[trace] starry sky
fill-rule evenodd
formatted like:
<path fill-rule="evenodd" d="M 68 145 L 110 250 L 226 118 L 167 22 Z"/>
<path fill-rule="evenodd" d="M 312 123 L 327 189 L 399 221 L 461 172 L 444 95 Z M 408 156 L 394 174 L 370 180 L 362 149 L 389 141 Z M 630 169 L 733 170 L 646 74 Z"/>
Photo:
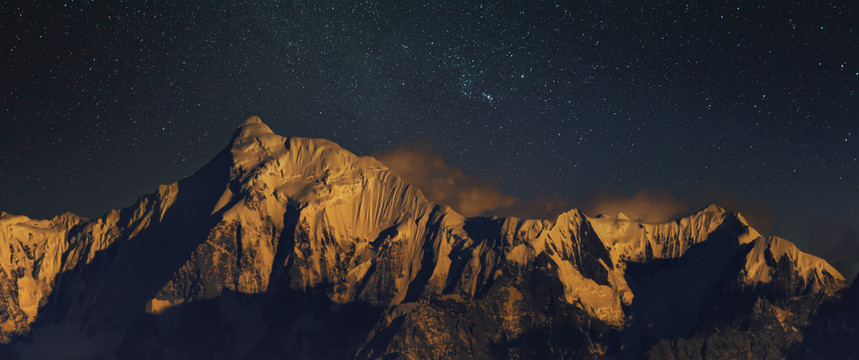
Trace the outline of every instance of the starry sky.
<path fill-rule="evenodd" d="M 577 208 L 605 199 L 663 199 L 694 211 L 713 201 L 746 213 L 763 233 L 782 236 L 848 270 L 859 271 L 859 6 L 856 1 L 707 1 L 475 2 L 448 4 L 439 2 L 219 1 L 206 3 L 167 1 L 79 1 L 0 1 L 0 210 L 43 219 L 68 210 L 90 218 L 133 203 L 138 196 L 193 173 L 225 146 L 235 127 L 250 115 L 258 115 L 279 135 L 327 138 L 360 155 L 375 154 L 416 143 L 475 181 L 487 183 L 514 199 L 553 198 Z"/>

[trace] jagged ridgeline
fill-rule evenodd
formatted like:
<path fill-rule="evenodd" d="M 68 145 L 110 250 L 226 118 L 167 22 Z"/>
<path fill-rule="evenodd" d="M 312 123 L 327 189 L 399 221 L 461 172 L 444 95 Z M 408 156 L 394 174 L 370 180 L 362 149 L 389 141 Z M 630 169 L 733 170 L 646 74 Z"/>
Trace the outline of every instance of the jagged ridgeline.
<path fill-rule="evenodd" d="M 2 213 L 0 220 L 0 358 L 237 359 L 291 358 L 322 359 L 427 359 L 460 358 L 538 359 L 621 358 L 685 359 L 712 358 L 836 358 L 854 355 L 859 323 L 859 284 L 848 288 L 844 277 L 824 260 L 804 253 L 784 239 L 759 235 L 741 216 L 714 205 L 669 223 L 649 224 L 618 217 L 592 217 L 574 208 L 549 221 L 508 218 L 465 218 L 447 206 L 433 203 L 372 157 L 358 157 L 327 140 L 277 136 L 255 116 L 238 127 L 229 145 L 194 175 L 142 197 L 133 205 L 89 221 L 67 213 L 45 221 Z"/>

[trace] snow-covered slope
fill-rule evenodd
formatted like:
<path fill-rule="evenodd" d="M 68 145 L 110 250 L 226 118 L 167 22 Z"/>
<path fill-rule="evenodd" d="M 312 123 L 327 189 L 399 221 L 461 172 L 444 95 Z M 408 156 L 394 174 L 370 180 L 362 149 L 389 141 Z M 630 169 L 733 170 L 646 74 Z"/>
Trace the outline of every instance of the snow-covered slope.
<path fill-rule="evenodd" d="M 627 263 L 645 263 L 661 259 L 674 259 L 683 257 L 689 249 L 706 241 L 730 242 L 738 246 L 751 244 L 752 248 L 746 257 L 742 277 L 746 284 L 753 286 L 773 281 L 770 274 L 776 272 L 775 265 L 784 257 L 784 267 L 799 275 L 807 285 L 811 287 L 810 291 L 816 292 L 824 290 L 832 292 L 844 286 L 846 279 L 823 259 L 804 253 L 789 241 L 775 237 L 764 237 L 748 224 L 741 214 L 729 212 L 719 206 L 713 204 L 689 216 L 665 223 L 653 224 L 631 221 L 621 213 L 616 217 L 600 216 L 588 219 L 593 224 L 594 229 L 609 251 L 614 265 L 623 269 Z M 718 273 L 726 263 L 714 269 Z M 714 236 L 719 229 L 725 230 L 718 236 Z M 709 258 L 720 254 L 709 253 Z M 731 251 L 725 254 L 731 256 L 735 253 Z M 727 257 L 723 261 L 729 261 L 733 258 Z"/>
<path fill-rule="evenodd" d="M 795 245 L 788 241 L 777 237 L 759 237 L 754 242 L 754 246 L 745 259 L 745 264 L 741 272 L 743 281 L 751 286 L 760 286 L 776 282 L 781 278 L 781 282 L 787 282 L 791 285 L 784 289 L 786 296 L 796 296 L 822 292 L 833 294 L 846 284 L 846 279 L 835 269 L 823 259 L 800 251 Z"/>
<path fill-rule="evenodd" d="M 618 217 L 601 216 L 589 218 L 600 238 L 610 250 L 613 263 L 622 266 L 626 262 L 643 262 L 659 259 L 679 258 L 691 247 L 704 241 L 729 218 L 738 221 L 743 227 L 740 232 L 736 234 L 740 243 L 749 243 L 761 235 L 749 225 L 741 215 L 727 212 L 717 205 L 711 205 L 689 216 L 665 223 L 653 224 L 630 220 L 621 213 Z"/>
<path fill-rule="evenodd" d="M 789 287 L 793 290 L 786 297 L 802 294 L 819 293 L 833 294 L 847 285 L 844 277 L 822 259 L 801 252 L 791 243 L 782 239 L 762 237 L 739 213 L 732 213 L 716 205 L 711 205 L 688 216 L 664 223 L 653 224 L 630 220 L 621 213 L 616 217 L 600 216 L 589 219 L 609 252 L 619 277 L 627 279 L 633 299 L 630 313 L 636 313 L 638 325 L 632 327 L 632 332 L 639 332 L 653 338 L 678 337 L 685 336 L 695 328 L 701 315 L 713 300 L 714 292 L 730 280 L 749 291 L 763 293 L 765 289 Z M 777 270 L 773 258 L 781 263 Z M 742 270 L 735 269 L 738 262 L 742 264 Z M 770 273 L 778 273 L 779 277 L 770 277 Z"/>
<path fill-rule="evenodd" d="M 63 266 L 62 259 L 68 248 L 67 234 L 72 227 L 85 220 L 70 213 L 61 214 L 49 220 L 32 220 L 27 217 L 11 215 L 0 211 L 0 265 L 3 269 L 0 273 L 0 306 L 5 316 L 0 317 L 0 341 L 9 341 L 9 335 L 26 333 L 31 323 L 36 320 L 39 308 L 45 304 L 45 299 L 52 289 L 56 275 L 60 272 Z"/>
<path fill-rule="evenodd" d="M 452 311 L 472 321 L 458 342 L 484 327 L 503 330 L 480 344 L 506 344 L 504 348 L 523 346 L 518 339 L 555 321 L 578 326 L 564 331 L 579 337 L 584 354 L 603 354 L 612 348 L 612 333 L 650 326 L 649 336 L 666 336 L 691 331 L 713 292 L 721 291 L 727 278 L 736 279 L 751 291 L 788 278 L 792 294 L 834 294 L 845 285 L 844 278 L 821 259 L 802 253 L 786 240 L 761 237 L 741 216 L 714 205 L 672 222 L 651 225 L 619 217 L 590 217 L 575 208 L 547 221 L 506 218 L 466 218 L 444 205 L 433 203 L 374 158 L 359 157 L 327 140 L 277 136 L 256 116 L 241 124 L 225 149 L 193 176 L 159 188 L 129 207 L 90 221 L 67 213 L 50 220 L 35 220 L 3 213 L 0 217 L 0 309 L 0 340 L 8 342 L 23 334 L 31 340 L 14 342 L 16 351 L 26 357 L 53 358 L 61 346 L 64 358 L 110 357 L 136 346 L 171 343 L 170 331 L 207 330 L 182 320 L 216 302 L 217 329 L 253 329 L 264 325 L 292 350 L 271 345 L 265 331 L 245 331 L 228 350 L 230 357 L 245 356 L 262 346 L 268 355 L 321 356 L 326 350 L 307 348 L 321 334 L 342 334 L 329 312 L 348 306 L 366 307 L 365 313 L 380 317 L 375 330 L 355 335 L 353 354 L 392 354 L 402 350 L 414 356 L 437 356 L 395 348 L 423 340 L 397 330 L 408 323 L 432 333 L 427 324 L 457 327 L 447 318 Z M 284 314 L 287 325 L 268 323 L 266 314 Z M 318 302 L 331 302 L 324 311 L 313 307 Z M 293 310 L 279 309 L 278 301 L 289 303 Z M 154 357 L 170 357 L 168 353 L 155 350 Z"/>
<path fill-rule="evenodd" d="M 369 287 L 383 288 L 384 296 L 371 296 L 371 301 L 398 302 L 405 297 L 407 288 L 419 269 L 428 222 L 444 213 L 424 198 L 417 189 L 406 184 L 373 158 L 361 158 L 326 140 L 282 137 L 275 134 L 256 117 L 248 119 L 236 132 L 228 151 L 231 157 L 230 176 L 212 212 L 222 214 L 204 242 L 197 246 L 195 253 L 150 303 L 151 312 L 161 312 L 169 305 L 201 298 L 211 298 L 226 290 L 249 294 L 265 292 L 273 282 L 272 275 L 283 275 L 291 287 L 298 289 L 311 288 L 324 284 L 332 285 L 331 299 L 342 303 L 363 296 Z M 210 286 L 199 288 L 186 282 L 186 278 L 199 278 Z M 369 271 L 379 266 L 393 266 L 385 272 Z M 389 277 L 397 281 L 379 283 L 379 276 Z M 279 241 L 291 241 L 288 247 L 279 248 Z"/>

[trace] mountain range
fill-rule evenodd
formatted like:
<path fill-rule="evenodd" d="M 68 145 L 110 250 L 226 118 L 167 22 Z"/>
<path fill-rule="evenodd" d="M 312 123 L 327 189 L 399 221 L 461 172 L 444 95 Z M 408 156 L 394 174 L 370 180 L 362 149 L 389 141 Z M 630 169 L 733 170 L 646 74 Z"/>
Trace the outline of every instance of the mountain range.
<path fill-rule="evenodd" d="M 621 213 L 592 216 L 574 208 L 552 219 L 464 217 L 448 206 L 435 203 L 372 157 L 359 157 L 327 140 L 278 136 L 256 116 L 239 126 L 228 145 L 196 173 L 94 220 L 67 213 L 43 221 L 0 212 L 0 357 L 12 359 L 436 359 L 440 358 L 521 359 L 704 359 L 859 358 L 859 281 L 850 283 L 825 260 L 805 253 L 785 239 L 761 235 L 738 213 L 713 205 L 667 223 L 652 224 L 629 219 Z"/>

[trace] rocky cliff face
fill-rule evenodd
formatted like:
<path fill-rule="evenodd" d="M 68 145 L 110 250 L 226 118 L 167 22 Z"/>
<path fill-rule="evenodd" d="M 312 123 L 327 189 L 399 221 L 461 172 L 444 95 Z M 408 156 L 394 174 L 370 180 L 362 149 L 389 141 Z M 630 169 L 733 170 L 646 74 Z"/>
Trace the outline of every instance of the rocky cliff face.
<path fill-rule="evenodd" d="M 830 324 L 816 310 L 824 307 L 837 320 L 848 298 L 845 279 L 823 260 L 803 253 L 784 239 L 762 237 L 738 214 L 713 206 L 667 224 L 646 224 L 618 217 L 591 217 L 574 208 L 552 220 L 524 220 L 513 218 L 465 218 L 446 206 L 434 204 L 372 157 L 358 157 L 327 140 L 280 137 L 255 117 L 237 129 L 230 144 L 200 171 L 99 219 L 86 220 L 67 213 L 47 221 L 3 214 L 0 219 L 0 338 L 3 356 L 27 358 L 564 358 L 740 358 L 781 357 L 821 350 L 803 341 Z"/>

